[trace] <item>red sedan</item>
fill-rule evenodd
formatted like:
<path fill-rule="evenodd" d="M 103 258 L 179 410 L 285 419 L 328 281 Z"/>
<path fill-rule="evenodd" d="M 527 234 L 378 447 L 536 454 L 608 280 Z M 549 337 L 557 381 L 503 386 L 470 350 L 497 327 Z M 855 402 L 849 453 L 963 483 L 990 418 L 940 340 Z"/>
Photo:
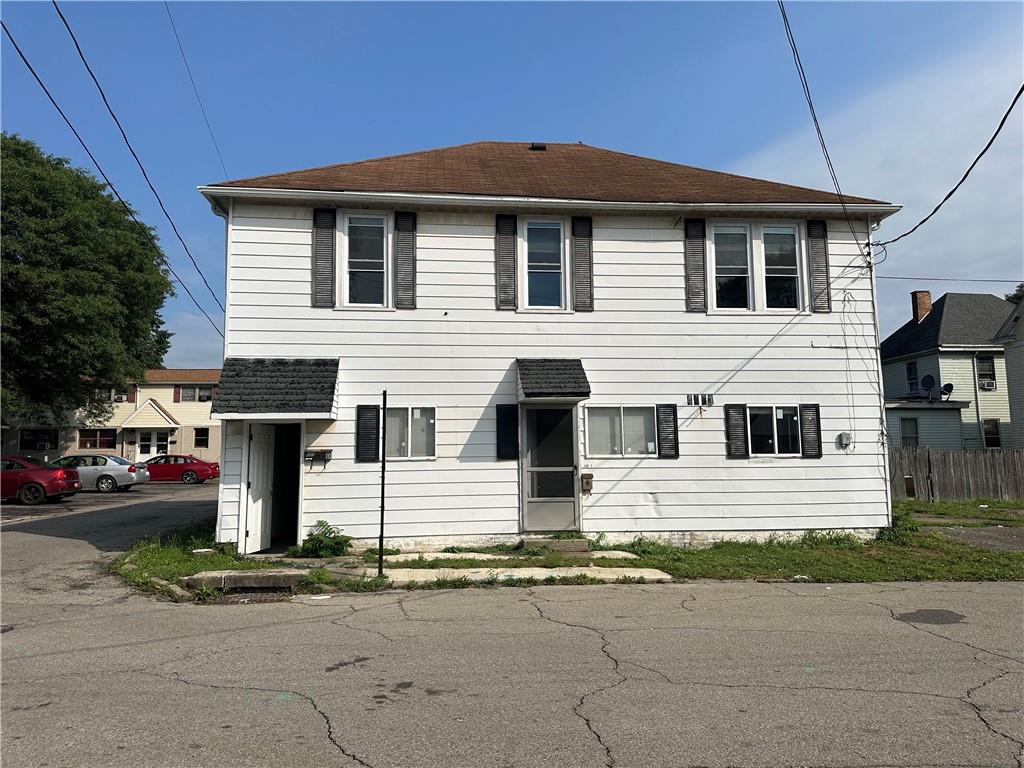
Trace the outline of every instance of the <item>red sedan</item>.
<path fill-rule="evenodd" d="M 22 456 L 10 456 L 0 458 L 0 495 L 5 498 L 16 498 L 24 504 L 31 505 L 45 501 L 56 501 L 62 498 L 71 496 L 81 490 L 82 486 L 77 470 L 72 468 L 61 468 L 47 462 Z"/>
<path fill-rule="evenodd" d="M 205 461 L 192 456 L 180 455 L 164 455 L 149 459 L 146 463 L 149 469 L 150 481 L 163 481 L 182 482 L 186 484 L 202 483 L 209 479 L 219 478 L 219 463 Z"/>

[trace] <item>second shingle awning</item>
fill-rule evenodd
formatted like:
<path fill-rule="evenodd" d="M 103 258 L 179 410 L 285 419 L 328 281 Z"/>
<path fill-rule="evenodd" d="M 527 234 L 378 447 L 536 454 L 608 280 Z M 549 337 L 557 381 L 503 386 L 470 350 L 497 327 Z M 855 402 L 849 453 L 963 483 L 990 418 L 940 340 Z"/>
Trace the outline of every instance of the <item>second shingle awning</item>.
<path fill-rule="evenodd" d="M 212 408 L 214 418 L 223 419 L 293 418 L 300 419 L 333 419 L 337 417 L 336 394 L 339 358 L 290 359 L 286 358 L 229 358 L 224 361 L 220 383 Z"/>
<path fill-rule="evenodd" d="M 545 359 L 517 359 L 518 381 L 518 401 L 523 402 L 576 402 L 589 398 L 591 390 L 581 359 Z"/>

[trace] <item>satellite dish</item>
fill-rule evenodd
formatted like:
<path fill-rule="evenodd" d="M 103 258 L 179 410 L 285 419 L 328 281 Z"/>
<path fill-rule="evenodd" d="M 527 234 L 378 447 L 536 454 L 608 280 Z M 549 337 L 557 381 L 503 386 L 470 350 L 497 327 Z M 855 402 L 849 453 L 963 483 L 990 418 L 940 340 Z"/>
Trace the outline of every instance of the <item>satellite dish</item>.
<path fill-rule="evenodd" d="M 921 378 L 920 385 L 921 388 L 927 391 L 931 391 L 935 387 L 936 381 L 934 376 L 930 374 L 927 374 Z"/>
<path fill-rule="evenodd" d="M 945 395 L 947 400 L 953 391 L 955 386 L 951 383 L 946 383 L 941 388 L 941 392 Z"/>

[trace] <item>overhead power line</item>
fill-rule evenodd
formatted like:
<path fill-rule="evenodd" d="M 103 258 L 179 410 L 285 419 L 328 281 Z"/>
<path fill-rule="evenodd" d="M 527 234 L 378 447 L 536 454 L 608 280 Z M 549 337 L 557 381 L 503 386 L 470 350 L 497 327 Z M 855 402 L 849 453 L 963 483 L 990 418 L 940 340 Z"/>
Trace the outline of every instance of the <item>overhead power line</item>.
<path fill-rule="evenodd" d="M 5 23 L 0 19 L 0 26 L 22 61 L 53 106 L 63 119 L 129 217 L 138 225 L 153 247 L 155 252 L 162 263 L 219 335 L 223 338 L 223 333 L 178 275 L 163 254 L 148 227 L 141 222 L 120 194 L 74 125 L 55 99 L 13 37 Z"/>
<path fill-rule="evenodd" d="M 905 280 L 927 282 L 966 282 L 989 283 L 999 283 L 1018 284 L 1023 280 L 1011 279 L 992 279 L 970 278 L 939 278 L 923 277 L 876 275 L 876 279 Z"/>
<path fill-rule="evenodd" d="M 160 207 L 172 229 L 209 292 L 220 309 L 224 312 L 224 307 L 219 298 L 208 282 L 202 270 L 193 256 L 178 229 L 151 180 L 142 162 L 128 138 L 122 124 L 113 110 L 105 93 L 90 65 L 69 23 L 61 11 L 56 0 L 51 0 L 53 6 L 69 34 L 79 56 L 101 96 L 103 102 L 116 125 L 125 143 L 136 162 L 147 184 L 156 198 Z"/>
<path fill-rule="evenodd" d="M 845 217 L 855 242 L 859 243 L 853 223 L 833 164 L 831 159 L 819 121 L 817 117 L 807 78 L 793 33 L 790 24 L 783 0 L 778 0 L 778 6 L 784 25 L 787 38 L 797 72 L 826 164 Z"/>
<path fill-rule="evenodd" d="M 193 76 L 167 0 L 164 0 L 164 6 L 183 62 L 192 86 L 198 105 L 200 109 L 225 178 L 230 177 L 225 164 L 206 111 Z"/>
<path fill-rule="evenodd" d="M 939 210 L 958 190 L 993 144 L 1007 121 L 1014 108 L 1024 92 L 1024 82 L 1017 91 L 1009 106 L 1003 115 L 994 133 L 956 184 L 933 209 L 933 210 L 910 229 L 896 237 L 878 244 L 887 245 L 896 242 L 913 233 L 935 215 Z"/>

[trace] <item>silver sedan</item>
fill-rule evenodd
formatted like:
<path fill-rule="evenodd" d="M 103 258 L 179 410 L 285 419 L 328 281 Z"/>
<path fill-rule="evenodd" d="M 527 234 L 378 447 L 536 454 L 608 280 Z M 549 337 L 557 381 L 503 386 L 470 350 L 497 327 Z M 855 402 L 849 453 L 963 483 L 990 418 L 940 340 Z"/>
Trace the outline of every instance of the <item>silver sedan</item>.
<path fill-rule="evenodd" d="M 119 456 L 110 454 L 67 455 L 54 462 L 57 466 L 77 469 L 81 479 L 83 491 L 93 489 L 105 493 L 128 490 L 134 485 L 150 481 L 148 468 L 144 462 L 133 463 Z"/>

